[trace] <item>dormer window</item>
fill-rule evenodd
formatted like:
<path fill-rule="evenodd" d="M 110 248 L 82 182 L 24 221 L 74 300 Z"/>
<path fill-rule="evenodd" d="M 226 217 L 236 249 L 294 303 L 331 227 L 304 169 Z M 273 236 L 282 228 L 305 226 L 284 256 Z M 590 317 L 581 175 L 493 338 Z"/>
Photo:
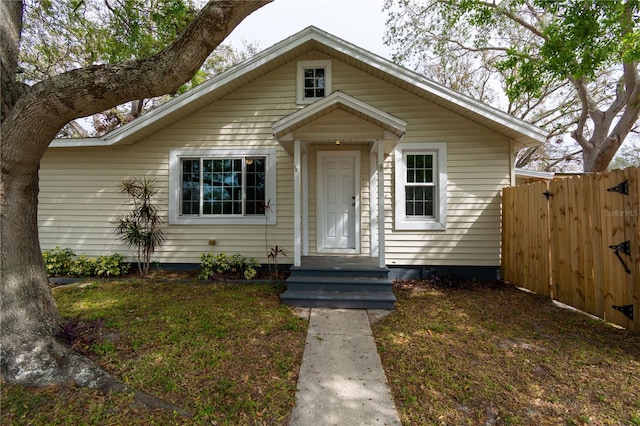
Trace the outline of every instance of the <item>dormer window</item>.
<path fill-rule="evenodd" d="M 318 60 L 314 61 L 302 61 L 298 62 L 297 77 L 297 103 L 303 104 L 307 103 L 311 103 L 319 99 L 323 98 L 331 93 L 331 84 L 332 76 L 330 60 Z"/>

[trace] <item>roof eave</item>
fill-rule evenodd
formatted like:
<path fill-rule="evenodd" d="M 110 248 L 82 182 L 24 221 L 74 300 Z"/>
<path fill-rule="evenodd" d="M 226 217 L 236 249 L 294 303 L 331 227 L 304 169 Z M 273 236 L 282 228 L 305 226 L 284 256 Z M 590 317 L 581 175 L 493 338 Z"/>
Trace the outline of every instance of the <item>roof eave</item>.
<path fill-rule="evenodd" d="M 473 120 L 472 115 L 494 122 L 497 126 L 496 130 L 509 136 L 515 141 L 516 149 L 538 145 L 546 141 L 547 133 L 538 127 L 510 115 L 489 105 L 478 101 L 432 81 L 421 75 L 403 68 L 375 54 L 317 28 L 310 26 L 299 32 L 266 49 L 262 52 L 166 103 L 131 122 L 109 133 L 101 138 L 83 139 L 84 142 L 72 143 L 57 139 L 50 145 L 54 147 L 101 146 L 132 144 L 167 125 L 167 118 L 176 114 L 182 110 L 184 115 L 188 114 L 190 105 L 197 105 L 199 100 L 206 100 L 206 97 L 228 84 L 308 42 L 314 40 L 336 51 L 349 56 L 393 77 L 412 85 L 436 98 L 440 99 L 441 106 L 456 106 L 470 112 L 468 118 Z"/>

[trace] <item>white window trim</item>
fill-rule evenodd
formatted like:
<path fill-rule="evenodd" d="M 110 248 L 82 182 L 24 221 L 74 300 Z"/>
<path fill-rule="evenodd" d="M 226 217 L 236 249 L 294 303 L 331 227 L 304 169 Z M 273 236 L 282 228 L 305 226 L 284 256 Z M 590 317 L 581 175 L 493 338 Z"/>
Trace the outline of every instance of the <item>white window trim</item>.
<path fill-rule="evenodd" d="M 396 230 L 418 230 L 441 231 L 446 230 L 447 222 L 447 143 L 400 143 L 394 148 L 395 166 L 395 221 L 394 225 Z M 437 204 L 435 212 L 435 217 L 431 218 L 419 217 L 410 217 L 406 216 L 405 205 L 405 190 L 404 186 L 405 182 L 406 170 L 404 162 L 404 155 L 406 152 L 415 153 L 433 154 L 436 156 L 437 178 L 434 198 Z"/>
<path fill-rule="evenodd" d="M 275 225 L 277 214 L 276 198 L 277 190 L 276 186 L 277 182 L 276 165 L 277 152 L 275 148 L 245 148 L 240 150 L 224 149 L 178 149 L 170 151 L 169 168 L 169 224 L 184 225 Z M 240 217 L 224 216 L 220 217 L 188 215 L 190 216 L 180 216 L 181 158 L 215 157 L 241 156 L 266 156 L 266 199 L 271 205 L 266 219 L 262 216 L 250 216 Z"/>
<path fill-rule="evenodd" d="M 313 60 L 309 61 L 299 61 L 297 64 L 297 82 L 296 86 L 297 104 L 309 104 L 321 98 L 304 98 L 304 68 L 319 68 L 321 67 L 325 69 L 325 97 L 332 93 L 332 64 L 331 60 Z"/>

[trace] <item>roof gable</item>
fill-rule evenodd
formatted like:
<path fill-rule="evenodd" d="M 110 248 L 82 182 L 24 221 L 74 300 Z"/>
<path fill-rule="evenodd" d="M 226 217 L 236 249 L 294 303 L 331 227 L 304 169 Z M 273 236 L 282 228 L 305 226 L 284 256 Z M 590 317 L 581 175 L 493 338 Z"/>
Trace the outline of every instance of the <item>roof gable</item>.
<path fill-rule="evenodd" d="M 335 91 L 328 96 L 302 108 L 291 114 L 282 118 L 272 125 L 273 135 L 288 151 L 292 151 L 286 143 L 293 140 L 292 133 L 299 129 L 304 127 L 315 121 L 319 120 L 335 111 L 340 110 L 371 124 L 381 129 L 387 133 L 388 139 L 399 140 L 406 131 L 407 122 L 340 91 Z"/>
<path fill-rule="evenodd" d="M 206 82 L 162 105 L 139 118 L 99 138 L 77 140 L 71 139 L 57 139 L 52 142 L 51 147 L 96 146 L 104 146 L 120 144 L 132 144 L 187 116 L 191 113 L 309 51 L 317 50 L 371 74 L 431 102 L 509 137 L 514 140 L 516 149 L 539 144 L 546 140 L 547 132 L 540 128 L 428 79 L 421 75 L 399 66 L 390 61 L 332 35 L 315 27 L 311 26 L 274 45 L 251 58 L 210 79 Z"/>

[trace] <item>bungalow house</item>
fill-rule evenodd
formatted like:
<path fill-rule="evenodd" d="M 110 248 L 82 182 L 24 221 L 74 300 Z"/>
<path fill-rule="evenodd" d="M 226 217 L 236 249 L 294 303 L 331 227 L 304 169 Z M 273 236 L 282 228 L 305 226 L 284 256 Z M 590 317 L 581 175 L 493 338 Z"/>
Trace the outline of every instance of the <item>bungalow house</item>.
<path fill-rule="evenodd" d="M 123 200 L 116 187 L 126 177 L 148 176 L 156 179 L 161 192 L 160 204 L 166 217 L 166 243 L 155 253 L 154 261 L 170 264 L 198 264 L 202 252 L 240 253 L 266 264 L 269 247 L 284 247 L 293 272 L 283 299 L 291 304 L 369 307 L 393 307 L 389 277 L 419 276 L 430 273 L 496 278 L 499 274 L 501 247 L 501 188 L 515 184 L 514 156 L 517 150 L 546 141 L 545 131 L 441 85 L 314 27 L 307 28 L 100 139 L 54 140 L 42 161 L 39 219 L 41 248 L 69 247 L 78 253 L 97 255 L 128 251 L 113 234 L 112 218 L 122 213 Z M 328 288 L 329 270 L 339 271 L 338 287 Z M 351 302 L 337 302 L 351 284 Z M 379 298 L 366 293 L 381 282 Z"/>

